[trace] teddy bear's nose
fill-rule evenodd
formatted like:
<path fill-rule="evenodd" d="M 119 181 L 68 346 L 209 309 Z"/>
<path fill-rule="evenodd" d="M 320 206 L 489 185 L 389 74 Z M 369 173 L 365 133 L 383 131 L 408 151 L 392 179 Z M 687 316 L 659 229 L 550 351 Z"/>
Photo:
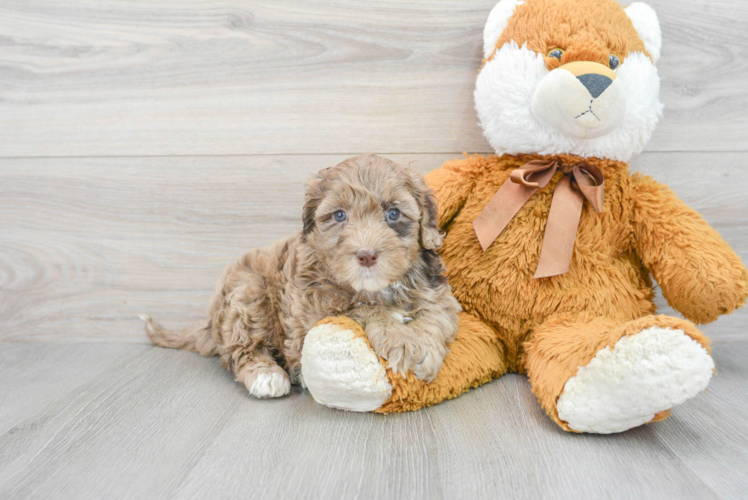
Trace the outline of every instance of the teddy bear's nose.
<path fill-rule="evenodd" d="M 597 98 L 612 84 L 613 80 L 607 76 L 595 73 L 589 73 L 577 76 L 577 78 L 587 89 L 593 98 Z"/>

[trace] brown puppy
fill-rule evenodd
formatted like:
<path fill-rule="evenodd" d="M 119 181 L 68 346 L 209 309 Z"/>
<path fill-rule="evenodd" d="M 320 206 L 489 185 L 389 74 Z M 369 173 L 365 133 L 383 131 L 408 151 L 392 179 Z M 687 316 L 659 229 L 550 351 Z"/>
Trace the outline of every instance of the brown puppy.
<path fill-rule="evenodd" d="M 418 173 L 376 155 L 362 155 L 322 171 L 309 181 L 303 212 L 303 229 L 301 233 L 268 247 L 250 251 L 226 270 L 210 306 L 207 324 L 177 332 L 164 330 L 143 315 L 148 334 L 155 345 L 195 351 L 207 356 L 220 354 L 224 366 L 257 397 L 277 397 L 289 393 L 291 381 L 302 384 L 300 358 L 305 334 L 327 316 L 348 316 L 363 325 L 375 352 L 388 361 L 391 368 L 404 374 L 411 369 L 419 379 L 430 381 L 435 378 L 457 330 L 460 305 L 451 294 L 440 258 L 435 252 L 444 240 L 437 226 L 437 210 L 433 196 Z"/>

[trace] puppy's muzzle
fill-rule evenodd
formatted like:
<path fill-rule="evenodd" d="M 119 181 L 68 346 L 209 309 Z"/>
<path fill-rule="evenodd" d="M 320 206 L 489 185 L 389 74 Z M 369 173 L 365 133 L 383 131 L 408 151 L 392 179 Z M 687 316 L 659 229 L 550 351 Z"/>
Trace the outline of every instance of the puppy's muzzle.
<path fill-rule="evenodd" d="M 368 248 L 366 249 L 361 249 L 357 251 L 356 256 L 359 264 L 363 267 L 371 267 L 377 263 L 378 255 L 377 250 Z"/>

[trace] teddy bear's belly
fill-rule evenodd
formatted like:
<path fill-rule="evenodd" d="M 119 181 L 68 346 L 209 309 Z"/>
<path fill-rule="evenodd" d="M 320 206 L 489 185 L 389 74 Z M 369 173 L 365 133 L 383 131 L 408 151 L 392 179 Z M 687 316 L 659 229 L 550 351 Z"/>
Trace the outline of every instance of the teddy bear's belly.
<path fill-rule="evenodd" d="M 533 279 L 542 244 L 544 224 L 538 218 L 518 215 L 484 253 L 474 232 L 470 215 L 457 218 L 448 232 L 442 250 L 450 283 L 456 296 L 467 312 L 472 313 L 519 340 L 531 334 L 532 329 L 554 315 L 582 315 L 603 316 L 627 320 L 653 313 L 651 284 L 646 270 L 634 256 L 616 247 L 616 228 L 608 225 L 586 221 L 584 217 L 596 217 L 592 211 L 584 210 L 569 271 L 565 274 L 549 278 Z"/>

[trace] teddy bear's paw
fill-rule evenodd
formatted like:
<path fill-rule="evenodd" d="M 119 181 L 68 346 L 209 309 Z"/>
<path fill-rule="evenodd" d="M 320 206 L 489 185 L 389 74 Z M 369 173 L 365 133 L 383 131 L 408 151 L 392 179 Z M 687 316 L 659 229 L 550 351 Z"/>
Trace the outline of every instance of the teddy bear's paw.
<path fill-rule="evenodd" d="M 557 403 L 558 416 L 576 431 L 606 434 L 625 431 L 653 420 L 656 414 L 683 402 L 705 389 L 714 370 L 714 363 L 710 355 L 700 344 L 680 330 L 667 328 L 650 327 L 634 335 L 620 338 L 612 350 L 609 346 L 599 351 L 586 366 L 580 367 L 576 375 L 567 381 Z"/>
<path fill-rule="evenodd" d="M 303 381 L 317 403 L 335 408 L 352 411 L 375 411 L 391 396 L 392 388 L 387 379 L 385 369 L 371 349 L 366 340 L 351 329 L 334 323 L 322 323 L 310 330 L 304 341 L 301 360 Z"/>

